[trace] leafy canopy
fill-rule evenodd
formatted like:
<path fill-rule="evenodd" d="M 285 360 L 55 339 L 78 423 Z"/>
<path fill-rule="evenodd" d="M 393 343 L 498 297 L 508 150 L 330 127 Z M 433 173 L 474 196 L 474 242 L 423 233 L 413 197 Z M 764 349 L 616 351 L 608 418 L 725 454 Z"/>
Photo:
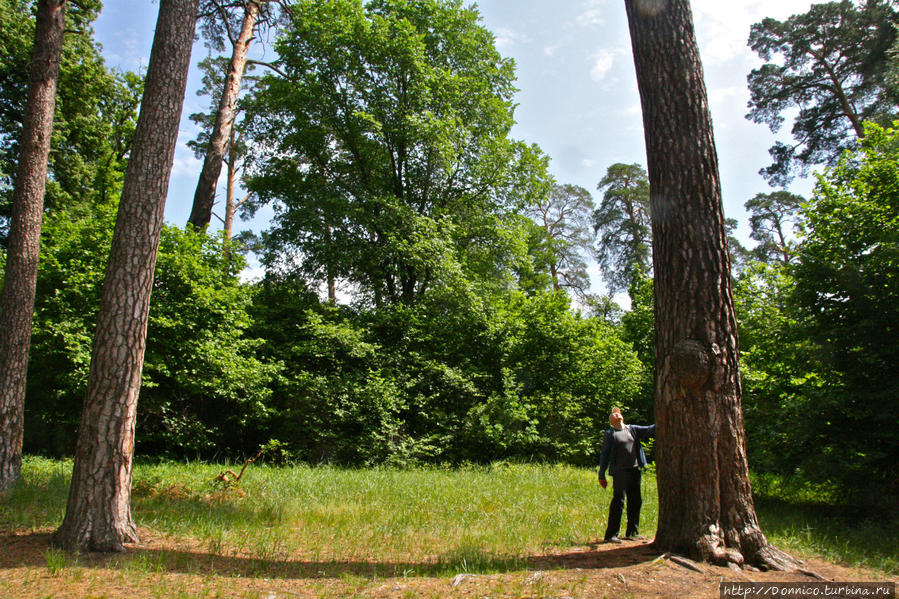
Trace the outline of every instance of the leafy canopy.
<path fill-rule="evenodd" d="M 45 201 L 46 211 L 83 206 L 114 196 L 120 187 L 135 125 L 142 87 L 142 80 L 132 72 L 118 73 L 107 68 L 95 42 L 91 25 L 98 12 L 98 1 L 69 3 L 66 13 L 66 29 L 61 60 Z M 34 41 L 34 2 L 30 0 L 0 0 L 0 137 L 0 247 L 5 246 L 13 182 L 19 151 L 19 141 L 27 96 L 28 66 Z"/>
<path fill-rule="evenodd" d="M 812 199 L 802 204 L 798 213 L 799 233 L 791 262 L 755 263 L 742 274 L 735 291 L 740 327 L 747 427 L 752 462 L 757 469 L 838 486 L 840 498 L 856 506 L 891 506 L 899 495 L 896 467 L 899 444 L 895 416 L 899 411 L 895 366 L 899 360 L 895 338 L 899 321 L 899 205 L 899 136 L 895 130 L 868 125 L 859 149 L 847 153 L 820 177 Z"/>
<path fill-rule="evenodd" d="M 398 1 L 338 0 L 324 3 L 307 0 L 294 5 L 293 20 L 277 43 L 279 73 L 262 77 L 247 120 L 258 148 L 248 185 L 258 196 L 256 204 L 274 202 L 274 225 L 267 235 L 269 266 L 299 270 L 316 280 L 337 276 L 355 285 L 360 294 L 375 304 L 411 303 L 442 278 L 459 270 L 493 276 L 504 269 L 510 242 L 501 232 L 517 206 L 525 201 L 521 194 L 540 161 L 531 159 L 534 150 L 507 137 L 513 121 L 514 70 L 512 61 L 498 55 L 492 34 L 480 25 L 477 12 L 456 0 Z"/>

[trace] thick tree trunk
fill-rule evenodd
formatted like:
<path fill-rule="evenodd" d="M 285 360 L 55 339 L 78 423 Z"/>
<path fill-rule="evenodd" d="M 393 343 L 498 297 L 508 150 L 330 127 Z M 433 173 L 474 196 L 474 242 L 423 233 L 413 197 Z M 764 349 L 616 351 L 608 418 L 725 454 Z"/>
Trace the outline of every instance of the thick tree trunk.
<path fill-rule="evenodd" d="M 54 537 L 55 543 L 69 550 L 122 551 L 124 542 L 138 542 L 137 532 L 131 516 L 130 507 L 135 418 L 145 348 L 149 303 L 169 178 L 173 160 L 185 90 L 199 0 L 160 0 L 160 9 L 130 161 L 127 169 L 104 283 L 65 519 Z"/>
<path fill-rule="evenodd" d="M 659 507 L 658 548 L 717 563 L 748 563 L 777 569 L 796 563 L 769 545 L 758 524 L 749 483 L 741 405 L 736 326 L 716 151 L 704 82 L 688 0 L 625 0 L 643 113 L 651 196 L 656 328 L 656 410 Z"/>
<path fill-rule="evenodd" d="M 203 230 L 208 226 L 211 220 L 217 185 L 235 116 L 235 110 L 243 75 L 246 65 L 247 55 L 260 9 L 260 2 L 256 0 L 248 0 L 246 6 L 240 34 L 233 47 L 232 57 L 204 162 L 195 193 L 192 209 L 188 223 L 198 230 Z"/>
<path fill-rule="evenodd" d="M 3 289 L 0 298 L 0 492 L 7 490 L 17 482 L 21 475 L 24 402 L 40 244 L 44 196 L 64 28 L 65 0 L 41 0 L 38 4 L 34 46 L 30 68 L 30 77 L 16 179 L 14 184 L 12 214 Z"/>

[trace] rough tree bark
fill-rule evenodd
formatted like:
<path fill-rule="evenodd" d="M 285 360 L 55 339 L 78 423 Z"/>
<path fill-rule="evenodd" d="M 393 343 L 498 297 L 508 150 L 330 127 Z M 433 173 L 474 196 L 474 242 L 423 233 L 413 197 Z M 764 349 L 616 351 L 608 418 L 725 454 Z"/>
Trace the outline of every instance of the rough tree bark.
<path fill-rule="evenodd" d="M 701 64 L 695 39 L 689 0 L 625 0 L 643 114 L 650 186 L 655 281 L 657 461 L 658 465 L 659 517 L 656 545 L 662 550 L 682 553 L 704 561 L 782 569 L 798 565 L 792 558 L 770 546 L 757 521 L 749 482 L 741 404 L 737 333 L 717 159 Z"/>
<path fill-rule="evenodd" d="M 227 166 L 227 180 L 225 217 L 223 223 L 223 232 L 226 243 L 231 241 L 233 236 L 233 223 L 236 210 L 238 206 L 235 198 L 235 194 L 237 174 L 236 168 L 238 159 L 235 147 L 235 136 L 233 127 L 229 134 L 228 153 L 228 159 L 225 161 Z"/>
<path fill-rule="evenodd" d="M 60 60 L 62 49 L 66 0 L 41 0 L 38 4 L 34 45 L 30 67 L 30 77 L 15 184 L 3 290 L 0 296 L 0 492 L 11 488 L 21 477 L 24 404 L 40 244 L 44 197 Z"/>
<path fill-rule="evenodd" d="M 103 289 L 65 519 L 53 538 L 56 544 L 69 550 L 122 551 L 123 543 L 139 541 L 130 508 L 135 418 L 145 348 L 149 303 L 169 178 L 173 160 L 185 90 L 199 0 L 160 0 L 159 13 L 130 160 L 127 169 Z"/>
<path fill-rule="evenodd" d="M 253 37 L 254 29 L 260 10 L 261 2 L 256 0 L 247 0 L 240 34 L 233 44 L 232 56 L 203 165 L 196 189 L 188 224 L 199 230 L 205 229 L 210 223 L 216 193 L 216 189 L 234 121 L 236 105 L 247 60 L 248 51 Z"/>

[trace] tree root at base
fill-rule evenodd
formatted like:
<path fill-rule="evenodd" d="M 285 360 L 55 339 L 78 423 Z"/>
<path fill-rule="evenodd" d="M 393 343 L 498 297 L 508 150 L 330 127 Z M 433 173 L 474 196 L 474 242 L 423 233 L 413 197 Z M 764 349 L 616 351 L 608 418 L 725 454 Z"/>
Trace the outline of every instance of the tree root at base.
<path fill-rule="evenodd" d="M 744 540 L 743 551 L 725 545 L 721 537 L 714 535 L 707 535 L 688 545 L 671 546 L 654 543 L 654 548 L 660 551 L 671 551 L 670 560 L 686 568 L 701 572 L 696 562 L 728 567 L 737 567 L 741 569 L 755 569 L 773 571 L 798 572 L 819 580 L 826 579 L 815 572 L 804 567 L 804 562 L 772 546 L 761 535 L 761 541 L 754 538 L 750 541 Z"/>

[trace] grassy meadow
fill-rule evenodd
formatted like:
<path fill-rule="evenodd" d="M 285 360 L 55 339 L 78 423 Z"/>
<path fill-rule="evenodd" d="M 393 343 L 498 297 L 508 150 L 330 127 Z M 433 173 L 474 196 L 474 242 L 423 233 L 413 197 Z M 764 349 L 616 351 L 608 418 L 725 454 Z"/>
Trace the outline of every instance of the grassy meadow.
<path fill-rule="evenodd" d="M 484 574 L 527 571 L 532 559 L 599 542 L 602 537 L 611 493 L 599 488 L 594 470 L 559 465 L 505 464 L 479 467 L 402 469 L 251 465 L 236 488 L 213 480 L 227 465 L 162 463 L 136 465 L 134 474 L 133 513 L 139 527 L 157 537 L 176 540 L 175 548 L 120 556 L 113 565 L 124 573 L 197 572 L 266 578 L 291 577 L 352 580 L 422 577 L 452 577 L 461 573 Z M 775 544 L 795 554 L 876 570 L 890 577 L 899 572 L 899 526 L 894 522 L 873 522 L 860 517 L 846 518 L 825 506 L 770 496 L 757 499 L 759 515 L 764 530 Z M 0 531 L 48 531 L 62 522 L 72 462 L 29 457 L 24 464 L 24 483 L 0 501 Z M 657 521 L 655 478 L 650 471 L 645 477 L 641 530 L 651 536 Z M 49 548 L 42 555 L 50 574 L 77 567 L 82 558 Z"/>
<path fill-rule="evenodd" d="M 501 465 L 455 469 L 346 469 L 323 466 L 272 467 L 251 465 L 236 488 L 212 481 L 227 466 L 165 463 L 135 466 L 133 489 L 133 514 L 139 526 L 172 536 L 192 538 L 210 553 L 245 555 L 273 563 L 291 554 L 319 564 L 354 562 L 370 564 L 382 575 L 411 574 L 438 575 L 462 572 L 494 572 L 523 568 L 525 556 L 602 539 L 610 492 L 599 489 L 594 471 L 563 466 Z M 64 514 L 71 463 L 29 457 L 24 466 L 25 483 L 8 498 L 0 522 L 3 529 L 43 529 L 59 525 Z M 654 530 L 657 512 L 654 477 L 645 477 L 643 529 Z"/>

